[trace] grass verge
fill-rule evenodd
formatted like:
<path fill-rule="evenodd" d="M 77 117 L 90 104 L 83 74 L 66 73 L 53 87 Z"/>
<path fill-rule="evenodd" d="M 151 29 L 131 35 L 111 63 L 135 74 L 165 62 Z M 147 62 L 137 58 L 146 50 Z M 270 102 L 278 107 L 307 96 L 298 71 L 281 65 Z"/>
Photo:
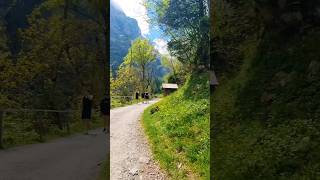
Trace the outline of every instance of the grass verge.
<path fill-rule="evenodd" d="M 155 157 L 159 162 L 162 169 L 166 170 L 168 176 L 172 179 L 209 179 L 210 170 L 209 169 L 209 147 L 210 142 L 209 113 L 209 90 L 208 77 L 206 73 L 202 74 L 195 74 L 190 77 L 184 86 L 170 96 L 164 98 L 159 102 L 146 109 L 143 115 L 143 126 L 148 137 Z"/>
<path fill-rule="evenodd" d="M 15 114 L 8 114 L 4 120 L 4 132 L 3 141 L 5 148 L 9 148 L 22 145 L 37 143 L 45 142 L 63 137 L 66 137 L 75 134 L 80 133 L 85 131 L 84 125 L 81 119 L 77 116 L 70 116 L 70 129 L 70 133 L 68 133 L 66 127 L 59 129 L 57 125 L 52 122 L 53 121 L 43 116 L 41 118 L 44 128 L 43 136 L 41 140 L 38 132 L 35 130 L 37 129 L 35 126 L 34 121 L 32 117 L 23 119 Z M 92 116 L 91 123 L 91 129 L 95 129 L 103 127 L 103 121 L 98 113 L 94 112 Z"/>
<path fill-rule="evenodd" d="M 109 180 L 110 178 L 109 179 L 110 172 L 110 168 L 108 163 L 107 162 L 109 158 L 107 158 L 107 159 L 102 165 L 102 166 L 99 176 L 98 180 Z"/>

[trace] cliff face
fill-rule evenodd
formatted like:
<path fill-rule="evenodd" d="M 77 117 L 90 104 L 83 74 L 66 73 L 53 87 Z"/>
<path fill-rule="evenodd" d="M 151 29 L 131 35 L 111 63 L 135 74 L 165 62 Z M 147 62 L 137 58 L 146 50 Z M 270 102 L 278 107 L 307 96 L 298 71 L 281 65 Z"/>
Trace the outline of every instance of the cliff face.
<path fill-rule="evenodd" d="M 131 45 L 131 42 L 141 35 L 140 30 L 140 29 L 136 20 L 126 16 L 122 10 L 118 9 L 116 6 L 111 3 L 110 10 L 110 64 L 113 71 L 117 70 L 119 65 L 123 62 L 123 59 L 126 55 Z"/>

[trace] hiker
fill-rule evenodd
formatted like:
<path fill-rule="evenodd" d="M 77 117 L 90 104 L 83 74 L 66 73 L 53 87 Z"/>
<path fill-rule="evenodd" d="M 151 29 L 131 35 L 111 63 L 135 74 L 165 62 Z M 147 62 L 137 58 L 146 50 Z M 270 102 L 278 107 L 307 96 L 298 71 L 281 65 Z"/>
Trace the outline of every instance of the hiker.
<path fill-rule="evenodd" d="M 88 135 L 89 133 L 90 125 L 91 115 L 93 100 L 93 96 L 89 94 L 89 95 L 84 96 L 82 102 L 82 120 L 84 121 L 86 130 L 85 134 Z"/>
<path fill-rule="evenodd" d="M 110 98 L 106 96 L 101 100 L 100 105 L 100 109 L 101 115 L 104 121 L 104 127 L 103 132 L 108 133 L 109 133 L 110 121 Z"/>
<path fill-rule="evenodd" d="M 137 101 L 139 98 L 139 91 L 135 93 L 137 94 L 135 96 Z"/>
<path fill-rule="evenodd" d="M 148 103 L 149 97 L 149 96 L 148 92 L 145 92 L 145 95 L 146 103 Z"/>

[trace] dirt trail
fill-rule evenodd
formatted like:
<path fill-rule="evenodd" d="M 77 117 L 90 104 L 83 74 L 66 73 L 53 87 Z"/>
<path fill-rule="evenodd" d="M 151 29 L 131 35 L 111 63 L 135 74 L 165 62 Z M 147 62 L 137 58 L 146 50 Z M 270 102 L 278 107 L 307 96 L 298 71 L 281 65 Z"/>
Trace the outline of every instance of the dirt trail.
<path fill-rule="evenodd" d="M 23 146 L 0 151 L 0 180 L 96 180 L 101 169 L 101 163 L 106 160 L 107 147 L 106 136 L 101 129 L 97 130 L 91 131 L 89 132 L 96 135 L 75 135 L 71 137 L 63 138 L 50 142 Z"/>
<path fill-rule="evenodd" d="M 113 109 L 111 112 L 111 127 L 110 125 L 111 133 L 110 141 L 111 169 L 111 180 L 132 180 L 139 179 L 149 180 L 166 179 L 164 174 L 160 170 L 159 166 L 155 162 L 152 157 L 148 143 L 146 138 L 141 127 L 140 118 L 144 110 L 150 105 L 156 102 L 151 100 L 149 104 L 142 104 L 142 103 L 125 107 Z"/>

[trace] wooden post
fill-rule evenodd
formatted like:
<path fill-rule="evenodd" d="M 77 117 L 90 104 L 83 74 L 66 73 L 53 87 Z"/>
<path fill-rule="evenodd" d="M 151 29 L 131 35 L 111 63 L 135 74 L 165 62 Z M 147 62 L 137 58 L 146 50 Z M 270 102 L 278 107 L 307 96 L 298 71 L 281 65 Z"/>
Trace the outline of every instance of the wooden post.
<path fill-rule="evenodd" d="M 0 111 L 0 149 L 3 149 L 4 148 L 3 141 L 3 130 L 4 132 L 3 125 L 3 121 L 5 114 L 5 112 L 4 111 Z"/>
<path fill-rule="evenodd" d="M 67 130 L 67 132 L 70 136 L 70 120 L 69 120 L 71 117 L 69 112 L 65 113 L 68 114 L 64 117 L 65 119 L 66 126 Z"/>
<path fill-rule="evenodd" d="M 39 140 L 40 142 L 44 142 L 43 131 L 43 124 L 41 115 L 40 117 L 36 115 L 36 121 L 38 130 Z"/>

